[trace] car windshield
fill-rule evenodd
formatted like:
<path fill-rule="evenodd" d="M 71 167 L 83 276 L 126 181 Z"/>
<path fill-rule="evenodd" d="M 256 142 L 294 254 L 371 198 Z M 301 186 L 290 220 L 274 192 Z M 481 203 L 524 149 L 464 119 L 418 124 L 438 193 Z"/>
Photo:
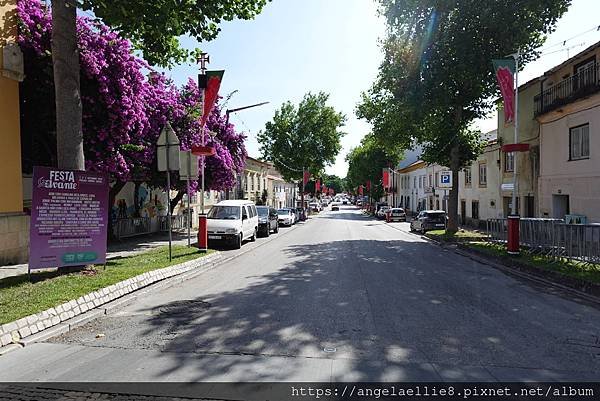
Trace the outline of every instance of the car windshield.
<path fill-rule="evenodd" d="M 258 207 L 256 208 L 259 216 L 264 217 L 268 216 L 269 212 L 269 211 L 268 207 Z"/>
<path fill-rule="evenodd" d="M 426 217 L 433 220 L 443 220 L 445 217 L 445 213 L 433 212 L 427 212 L 429 213 L 425 213 L 425 217 Z"/>
<path fill-rule="evenodd" d="M 279 215 L 286 215 L 290 214 L 291 211 L 288 209 L 278 209 L 277 212 Z"/>
<path fill-rule="evenodd" d="M 210 210 L 207 216 L 208 220 L 209 219 L 236 220 L 241 218 L 241 206 L 228 206 L 214 205 Z"/>

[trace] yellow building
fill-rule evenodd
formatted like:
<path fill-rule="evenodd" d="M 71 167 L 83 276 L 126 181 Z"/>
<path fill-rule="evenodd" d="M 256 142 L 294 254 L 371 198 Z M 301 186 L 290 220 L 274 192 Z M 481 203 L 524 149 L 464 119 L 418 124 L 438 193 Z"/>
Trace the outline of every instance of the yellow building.
<path fill-rule="evenodd" d="M 23 203 L 21 161 L 20 126 L 19 111 L 19 82 L 23 77 L 22 55 L 16 43 L 17 35 L 16 12 L 16 0 L 0 1 L 0 152 L 0 182 L 4 188 L 0 197 L 0 265 L 20 263 L 26 262 L 28 257 L 29 226 L 29 218 L 23 211 Z"/>

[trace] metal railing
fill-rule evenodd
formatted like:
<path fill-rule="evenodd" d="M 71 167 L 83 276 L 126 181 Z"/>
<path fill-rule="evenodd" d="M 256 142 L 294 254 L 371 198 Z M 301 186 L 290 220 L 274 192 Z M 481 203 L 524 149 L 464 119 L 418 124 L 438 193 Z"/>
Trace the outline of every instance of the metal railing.
<path fill-rule="evenodd" d="M 534 97 L 534 115 L 537 116 L 574 101 L 579 98 L 583 97 L 600 90 L 599 71 L 600 63 L 594 63 L 570 77 L 566 78 L 546 89 Z"/>
<path fill-rule="evenodd" d="M 556 260 L 565 259 L 573 260 L 588 264 L 600 264 L 600 224 L 567 224 L 561 219 L 527 218 L 520 219 L 519 235 L 520 245 L 532 253 L 548 256 Z M 490 242 L 507 242 L 507 219 L 488 219 L 486 227 Z"/>
<path fill-rule="evenodd" d="M 171 229 L 176 230 L 187 229 L 188 218 L 187 214 L 181 214 L 177 215 L 171 215 Z M 168 231 L 168 216 L 159 216 L 159 231 Z"/>
<path fill-rule="evenodd" d="M 147 234 L 151 232 L 151 219 L 147 217 L 141 217 L 137 218 L 121 218 L 116 220 L 114 228 L 114 233 L 117 239 Z"/>

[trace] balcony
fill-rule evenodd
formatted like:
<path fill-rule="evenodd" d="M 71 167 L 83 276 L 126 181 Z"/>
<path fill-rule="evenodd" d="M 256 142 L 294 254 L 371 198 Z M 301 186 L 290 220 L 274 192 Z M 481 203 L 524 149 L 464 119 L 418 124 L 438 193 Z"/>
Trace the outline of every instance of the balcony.
<path fill-rule="evenodd" d="M 556 84 L 546 89 L 541 93 L 534 97 L 534 117 L 538 116 L 556 109 L 563 105 L 571 103 L 576 100 L 600 91 L 599 71 L 600 63 L 595 63 L 572 76 L 563 80 Z"/>

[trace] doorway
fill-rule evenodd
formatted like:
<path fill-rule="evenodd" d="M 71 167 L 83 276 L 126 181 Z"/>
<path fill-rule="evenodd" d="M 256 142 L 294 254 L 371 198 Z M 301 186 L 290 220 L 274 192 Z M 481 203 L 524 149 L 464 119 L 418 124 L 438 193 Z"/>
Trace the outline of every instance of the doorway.
<path fill-rule="evenodd" d="M 461 200 L 461 225 L 466 225 L 466 202 L 465 200 Z"/>
<path fill-rule="evenodd" d="M 558 195 L 552 194 L 552 210 L 553 218 L 564 219 L 566 215 L 570 213 L 569 200 L 569 195 Z"/>

